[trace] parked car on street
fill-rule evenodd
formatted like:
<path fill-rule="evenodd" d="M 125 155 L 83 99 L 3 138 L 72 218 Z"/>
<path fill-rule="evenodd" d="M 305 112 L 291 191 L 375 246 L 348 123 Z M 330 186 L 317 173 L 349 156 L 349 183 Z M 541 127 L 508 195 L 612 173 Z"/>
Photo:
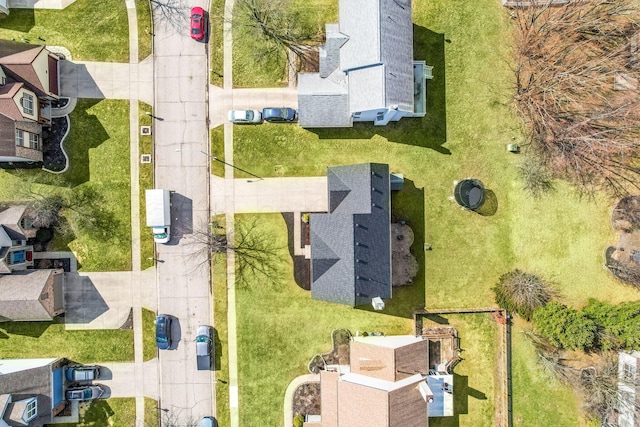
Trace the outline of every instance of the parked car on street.
<path fill-rule="evenodd" d="M 297 111 L 291 108 L 282 107 L 284 108 L 263 108 L 262 113 L 263 119 L 269 122 L 290 122 L 294 121 L 297 117 Z"/>
<path fill-rule="evenodd" d="M 203 8 L 196 6 L 191 9 L 190 30 L 191 37 L 195 40 L 200 41 L 204 40 L 206 35 L 207 25 L 207 21 L 206 14 Z"/>
<path fill-rule="evenodd" d="M 100 374 L 100 370 L 98 366 L 69 365 L 65 369 L 65 377 L 68 382 L 89 382 L 99 378 Z"/>
<path fill-rule="evenodd" d="M 170 349 L 172 342 L 172 336 L 171 332 L 172 328 L 172 319 L 169 315 L 161 314 L 156 317 L 155 323 L 156 329 L 156 344 L 158 349 L 163 350 Z"/>
<path fill-rule="evenodd" d="M 215 420 L 213 417 L 205 416 L 207 417 L 203 417 L 200 421 L 199 427 L 216 427 L 217 425 L 216 421 Z"/>
<path fill-rule="evenodd" d="M 197 368 L 199 370 L 210 370 L 212 365 L 212 330 L 211 326 L 202 325 L 198 327 L 196 339 L 196 346 Z"/>
<path fill-rule="evenodd" d="M 68 388 L 66 391 L 66 400 L 71 401 L 84 401 L 97 399 L 101 397 L 105 390 L 99 385 L 91 385 L 89 386 L 84 386 Z"/>
<path fill-rule="evenodd" d="M 229 110 L 228 117 L 231 122 L 238 124 L 256 124 L 262 122 L 262 115 L 259 111 L 255 110 Z"/>

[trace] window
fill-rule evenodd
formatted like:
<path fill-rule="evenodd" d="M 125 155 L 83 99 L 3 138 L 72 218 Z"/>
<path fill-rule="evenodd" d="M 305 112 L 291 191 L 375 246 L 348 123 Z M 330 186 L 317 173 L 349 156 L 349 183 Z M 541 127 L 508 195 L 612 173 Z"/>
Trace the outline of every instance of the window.
<path fill-rule="evenodd" d="M 37 134 L 30 133 L 29 135 L 30 141 L 30 147 L 34 149 L 39 149 L 39 138 Z"/>
<path fill-rule="evenodd" d="M 24 133 L 22 130 L 18 129 L 16 129 L 16 145 L 19 146 L 24 146 Z"/>
<path fill-rule="evenodd" d="M 27 423 L 31 420 L 36 417 L 37 413 L 37 399 L 34 398 L 34 399 L 29 402 L 26 407 L 24 416 L 23 420 Z"/>
<path fill-rule="evenodd" d="M 24 113 L 27 114 L 33 114 L 33 96 L 25 93 L 22 98 L 21 101 Z"/>

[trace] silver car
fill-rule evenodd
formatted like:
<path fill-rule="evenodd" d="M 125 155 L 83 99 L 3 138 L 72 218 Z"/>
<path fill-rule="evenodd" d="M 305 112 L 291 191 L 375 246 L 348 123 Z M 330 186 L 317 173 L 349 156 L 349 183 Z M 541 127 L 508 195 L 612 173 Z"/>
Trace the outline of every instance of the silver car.
<path fill-rule="evenodd" d="M 262 122 L 262 115 L 260 111 L 256 110 L 229 110 L 228 117 L 231 122 L 238 124 L 258 124 Z"/>

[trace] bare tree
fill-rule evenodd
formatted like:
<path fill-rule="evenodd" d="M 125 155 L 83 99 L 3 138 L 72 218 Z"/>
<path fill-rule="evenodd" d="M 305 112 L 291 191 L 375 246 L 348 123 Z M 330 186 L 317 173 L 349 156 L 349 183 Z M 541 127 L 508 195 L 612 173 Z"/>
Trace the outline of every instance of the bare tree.
<path fill-rule="evenodd" d="M 191 243 L 195 249 L 194 255 L 199 256 L 203 263 L 208 263 L 212 256 L 219 254 L 227 254 L 231 253 L 235 256 L 238 284 L 243 285 L 249 285 L 254 283 L 271 284 L 276 284 L 281 277 L 280 268 L 281 247 L 278 246 L 274 238 L 267 232 L 259 227 L 258 221 L 254 220 L 250 223 L 240 223 L 236 228 L 234 237 L 229 241 L 225 229 L 215 222 L 194 231 L 191 237 Z"/>
<path fill-rule="evenodd" d="M 516 60 L 514 69 L 516 81 L 515 104 L 527 126 L 532 146 L 539 157 L 554 174 L 565 177 L 588 191 L 603 187 L 616 194 L 625 194 L 631 188 L 640 188 L 638 179 L 640 154 L 640 98 L 638 94 L 638 31 L 640 27 L 640 12 L 632 0 L 577 0 L 565 5 L 551 6 L 549 1 L 544 7 L 515 7 L 513 15 L 516 28 L 515 46 Z"/>
<path fill-rule="evenodd" d="M 153 18 L 158 22 L 178 30 L 185 28 L 188 16 L 188 5 L 182 0 L 138 0 L 141 1 L 149 1 L 151 4 Z"/>
<path fill-rule="evenodd" d="M 582 397 L 584 410 L 587 415 L 595 419 L 604 420 L 615 416 L 618 411 L 634 412 L 640 410 L 640 403 L 634 399 L 630 399 L 625 390 L 637 390 L 640 386 L 640 382 L 637 374 L 618 378 L 618 360 L 616 352 L 607 352 L 601 353 L 592 366 L 571 366 L 566 352 L 553 346 L 543 337 L 531 331 L 524 331 L 525 336 L 533 343 L 540 364 L 551 377 L 570 387 L 579 391 Z M 621 382 L 625 387 L 618 387 Z"/>
<path fill-rule="evenodd" d="M 559 295 L 558 293 L 549 283 L 538 276 L 516 269 L 501 276 L 498 282 L 492 289 L 495 294 L 496 303 L 501 307 L 513 312 L 517 313 L 528 321 L 536 308 L 543 306 Z"/>
<path fill-rule="evenodd" d="M 303 20 L 292 7 L 290 0 L 236 0 L 232 17 L 232 25 L 236 28 L 249 28 L 255 36 L 259 37 L 265 42 L 266 54 L 276 51 L 288 56 L 288 52 L 293 52 L 297 57 L 302 58 L 309 53 L 310 47 L 319 41 L 318 29 L 305 27 Z"/>

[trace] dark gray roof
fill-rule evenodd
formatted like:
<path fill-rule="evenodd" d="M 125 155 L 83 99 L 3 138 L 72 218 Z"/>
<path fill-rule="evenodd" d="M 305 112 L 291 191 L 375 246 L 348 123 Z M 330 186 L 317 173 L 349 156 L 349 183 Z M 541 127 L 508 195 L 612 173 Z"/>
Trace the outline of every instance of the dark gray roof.
<path fill-rule="evenodd" d="M 354 306 L 369 303 L 373 297 L 391 298 L 390 204 L 390 190 L 389 167 L 385 164 L 368 163 L 348 166 L 330 167 L 327 173 L 328 181 L 330 213 L 324 214 L 312 214 L 310 219 L 311 231 L 311 284 L 312 298 L 332 302 Z"/>
<path fill-rule="evenodd" d="M 0 396 L 5 400 L 10 393 L 12 403 L 9 404 L 4 413 L 3 420 L 11 426 L 21 425 L 10 420 L 17 414 L 19 408 L 15 408 L 16 402 L 26 399 L 37 397 L 38 416 L 29 423 L 29 427 L 39 427 L 51 421 L 52 407 L 52 400 L 51 396 L 52 388 L 52 377 L 50 364 L 7 373 L 2 373 L 2 366 L 3 360 L 0 360 Z"/>

